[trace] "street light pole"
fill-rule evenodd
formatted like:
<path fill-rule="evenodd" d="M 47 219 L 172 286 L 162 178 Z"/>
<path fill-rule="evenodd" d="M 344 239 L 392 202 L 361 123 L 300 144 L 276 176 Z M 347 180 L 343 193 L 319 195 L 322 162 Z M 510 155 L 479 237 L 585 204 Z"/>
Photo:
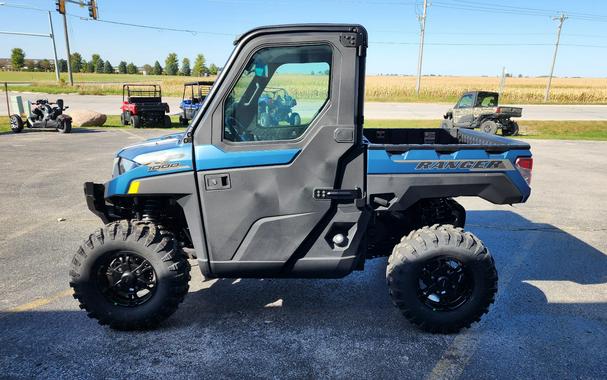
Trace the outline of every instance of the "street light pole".
<path fill-rule="evenodd" d="M 55 66 L 56 80 L 59 81 L 60 79 L 60 74 L 58 64 L 58 60 L 56 47 L 55 38 L 53 27 L 52 20 L 51 12 L 49 10 L 48 15 L 50 31 L 50 36 L 52 41 L 54 57 Z"/>
<path fill-rule="evenodd" d="M 557 37 L 555 45 L 555 48 L 552 61 L 550 73 L 548 79 L 545 95 L 544 102 L 548 102 L 550 93 L 550 89 L 555 65 L 557 54 L 560 41 L 560 37 L 563 24 L 567 17 L 563 12 L 559 17 L 554 17 L 553 20 L 559 20 L 559 25 L 557 31 Z"/>
<path fill-rule="evenodd" d="M 416 95 L 419 96 L 420 91 L 422 66 L 423 56 L 424 40 L 425 34 L 425 28 L 427 9 L 427 0 L 424 0 L 423 7 L 423 15 L 419 18 L 420 24 L 420 40 L 418 61 L 417 70 L 416 91 Z"/>
<path fill-rule="evenodd" d="M 67 65 L 70 85 L 74 85 L 73 78 L 73 77 L 71 65 L 71 55 L 70 50 L 68 33 L 67 18 L 65 13 L 63 13 L 63 17 L 64 29 L 66 43 L 67 55 Z"/>

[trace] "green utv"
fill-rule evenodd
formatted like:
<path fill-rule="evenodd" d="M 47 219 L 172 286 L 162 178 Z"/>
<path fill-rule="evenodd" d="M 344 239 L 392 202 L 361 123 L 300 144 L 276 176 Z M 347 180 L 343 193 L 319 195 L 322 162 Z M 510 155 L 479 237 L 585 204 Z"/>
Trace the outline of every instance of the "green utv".
<path fill-rule="evenodd" d="M 511 118 L 522 117 L 522 107 L 502 106 L 498 105 L 499 93 L 495 92 L 479 91 L 473 91 L 464 93 L 453 108 L 447 111 L 441 126 L 446 129 L 455 128 L 466 128 L 473 129 L 478 128 L 482 131 L 489 134 L 495 134 L 499 131 L 505 136 L 517 135 L 519 131 L 519 124 Z"/>
<path fill-rule="evenodd" d="M 364 268 L 366 260 L 389 256 L 386 273 L 387 287 L 394 303 L 410 321 L 427 331 L 449 333 L 469 326 L 487 312 L 497 290 L 497 271 L 487 248 L 475 235 L 464 231 L 466 212 L 452 197 L 477 196 L 499 205 L 525 202 L 530 194 L 532 159 L 528 144 L 466 129 L 363 129 L 363 107 L 367 32 L 360 25 L 289 25 L 257 28 L 237 38 L 234 51 L 187 130 L 125 148 L 116 154 L 112 179 L 104 184 L 88 182 L 83 185 L 88 208 L 106 224 L 87 237 L 71 261 L 70 282 L 76 299 L 89 316 L 115 329 L 150 329 L 172 315 L 187 294 L 191 259 L 195 259 L 205 278 L 338 278 Z M 296 123 L 260 123 L 264 90 L 279 87 L 298 97 L 291 111 L 300 115 Z"/>

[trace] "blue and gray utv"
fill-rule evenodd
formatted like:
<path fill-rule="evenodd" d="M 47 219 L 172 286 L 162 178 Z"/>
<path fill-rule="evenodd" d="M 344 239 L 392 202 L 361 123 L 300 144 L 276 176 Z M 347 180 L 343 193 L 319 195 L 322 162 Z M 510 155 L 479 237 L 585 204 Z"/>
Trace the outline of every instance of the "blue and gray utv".
<path fill-rule="evenodd" d="M 198 81 L 196 82 L 189 82 L 184 84 L 184 89 L 182 98 L 179 107 L 182 111 L 179 117 L 180 124 L 187 126 L 189 121 L 193 119 L 198 111 L 202 106 L 203 102 L 209 93 L 214 81 Z"/>
<path fill-rule="evenodd" d="M 363 107 L 367 34 L 361 25 L 294 25 L 256 28 L 241 36 L 225 67 L 185 133 L 156 138 L 117 152 L 112 178 L 104 184 L 87 182 L 83 188 L 89 209 L 105 224 L 87 237 L 72 259 L 70 281 L 76 299 L 91 318 L 117 329 L 152 328 L 173 314 L 188 292 L 190 260 L 196 260 L 205 278 L 338 278 L 364 268 L 366 260 L 388 256 L 386 274 L 390 297 L 408 320 L 428 331 L 449 333 L 469 326 L 489 310 L 497 290 L 497 272 L 488 248 L 476 236 L 463 230 L 466 212 L 452 197 L 475 196 L 496 204 L 523 203 L 529 198 L 532 160 L 528 144 L 467 129 L 363 129 Z M 275 127 L 259 125 L 259 100 L 267 87 L 279 87 L 298 94 L 299 123 Z"/>

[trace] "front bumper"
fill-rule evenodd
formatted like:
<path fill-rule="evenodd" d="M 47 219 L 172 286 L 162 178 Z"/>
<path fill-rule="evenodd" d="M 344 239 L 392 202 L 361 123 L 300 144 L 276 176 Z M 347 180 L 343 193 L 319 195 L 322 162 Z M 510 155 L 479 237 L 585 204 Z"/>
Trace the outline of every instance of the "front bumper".
<path fill-rule="evenodd" d="M 105 198 L 105 187 L 103 184 L 99 184 L 91 182 L 85 182 L 84 185 L 84 192 L 87 205 L 90 211 L 97 216 L 106 224 L 110 222 L 114 218 L 111 218 L 111 206 L 106 203 Z"/>

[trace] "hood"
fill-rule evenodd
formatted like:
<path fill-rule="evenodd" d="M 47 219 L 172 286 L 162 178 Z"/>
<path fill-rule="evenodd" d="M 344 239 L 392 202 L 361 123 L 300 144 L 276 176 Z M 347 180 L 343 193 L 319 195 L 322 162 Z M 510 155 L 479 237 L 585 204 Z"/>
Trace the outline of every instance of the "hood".
<path fill-rule="evenodd" d="M 150 139 L 138 144 L 132 145 L 124 148 L 117 153 L 117 156 L 130 160 L 142 165 L 146 165 L 154 163 L 178 161 L 183 162 L 188 160 L 191 164 L 192 154 L 192 147 L 191 143 L 183 143 L 184 133 L 176 133 Z"/>

